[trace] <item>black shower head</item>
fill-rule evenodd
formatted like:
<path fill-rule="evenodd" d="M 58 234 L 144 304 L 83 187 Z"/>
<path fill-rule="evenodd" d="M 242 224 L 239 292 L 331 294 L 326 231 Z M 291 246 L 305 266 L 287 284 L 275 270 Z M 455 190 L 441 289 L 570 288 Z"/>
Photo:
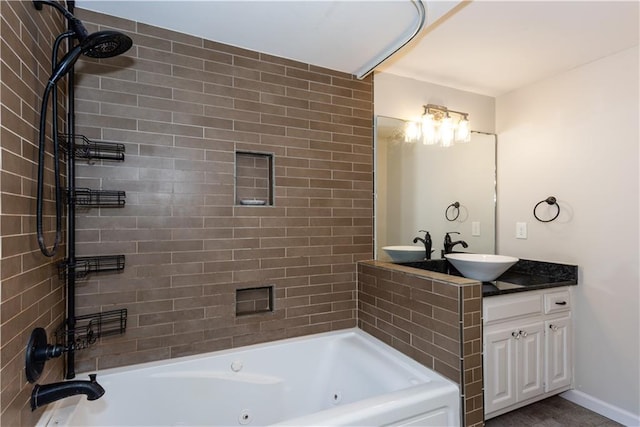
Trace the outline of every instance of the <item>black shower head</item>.
<path fill-rule="evenodd" d="M 100 31 L 89 34 L 82 22 L 73 16 L 70 12 L 55 1 L 47 0 L 34 0 L 33 2 L 36 9 L 41 11 L 44 4 L 51 6 L 64 15 L 68 22 L 70 30 L 79 43 L 65 55 L 62 59 L 56 66 L 49 80 L 49 84 L 54 84 L 71 69 L 81 54 L 94 58 L 108 58 L 119 55 L 125 52 L 132 46 L 132 42 L 131 38 L 119 32 L 110 30 Z"/>
<path fill-rule="evenodd" d="M 80 43 L 67 53 L 56 66 L 49 80 L 49 84 L 52 85 L 69 72 L 81 54 L 94 58 L 108 58 L 119 55 L 127 51 L 132 45 L 132 40 L 127 36 L 119 32 L 110 30 L 105 30 L 86 35 L 80 41 Z M 77 22 L 82 25 L 80 21 Z"/>
<path fill-rule="evenodd" d="M 89 35 L 83 40 L 81 41 L 82 51 L 83 54 L 89 57 L 96 58 L 110 58 L 122 54 L 131 48 L 132 44 L 131 38 L 117 31 L 106 30 L 93 33 Z"/>
<path fill-rule="evenodd" d="M 127 51 L 132 45 L 132 40 L 127 36 L 116 31 L 107 30 L 89 34 L 82 22 L 74 16 L 69 19 L 69 26 L 74 35 L 82 46 L 82 53 L 87 56 L 95 58 L 107 58 L 116 56 Z"/>

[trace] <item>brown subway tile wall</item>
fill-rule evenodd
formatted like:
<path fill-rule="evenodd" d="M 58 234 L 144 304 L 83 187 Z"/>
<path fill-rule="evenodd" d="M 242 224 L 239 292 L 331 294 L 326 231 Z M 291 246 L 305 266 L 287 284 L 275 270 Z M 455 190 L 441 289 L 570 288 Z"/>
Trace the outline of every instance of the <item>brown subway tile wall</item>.
<path fill-rule="evenodd" d="M 31 2 L 4 1 L 0 2 L 0 56 L 2 61 L 0 75 L 0 156 L 2 160 L 0 178 L 0 379 L 0 426 L 25 426 L 34 425 L 41 412 L 31 412 L 29 402 L 33 386 L 27 382 L 25 375 L 25 349 L 32 330 L 36 327 L 45 327 L 51 340 L 54 330 L 63 320 L 65 303 L 62 284 L 57 278 L 55 263 L 64 256 L 65 246 L 61 246 L 56 257 L 48 258 L 41 254 L 36 240 L 35 203 L 37 171 L 38 126 L 41 97 L 51 70 L 51 50 L 54 38 L 65 29 L 60 15 L 50 7 L 38 12 Z M 54 204 L 51 198 L 53 178 L 50 140 L 48 140 L 45 179 L 44 231 L 47 244 L 51 248 L 55 227 Z M 62 360 L 52 360 L 47 363 L 39 382 L 46 383 L 61 380 L 63 375 Z M 65 114 L 65 92 L 62 88 L 59 97 L 59 123 L 63 125 Z M 51 110 L 48 119 L 51 124 Z"/>
<path fill-rule="evenodd" d="M 481 283 L 462 278 L 458 278 L 377 261 L 366 261 L 358 264 L 358 327 L 461 385 L 461 405 L 464 416 L 464 426 L 482 426 L 484 422 L 482 364 Z"/>
<path fill-rule="evenodd" d="M 121 209 L 100 209 L 78 212 L 78 255 L 125 254 L 127 264 L 123 273 L 94 275 L 78 285 L 78 314 L 121 308 L 128 308 L 128 329 L 124 336 L 105 339 L 97 346 L 77 353 L 79 372 L 186 355 L 283 338 L 356 326 L 356 260 L 372 258 L 372 80 L 357 81 L 353 76 L 83 10 L 76 11 L 90 31 L 115 27 L 133 38 L 135 47 L 121 57 L 97 61 L 83 59 L 77 63 L 77 131 L 91 139 L 125 143 L 127 156 L 122 164 L 105 161 L 78 165 L 78 185 L 98 189 L 126 191 L 126 206 Z M 274 312 L 236 317 L 236 289 L 274 285 Z M 273 154 L 274 193 L 272 206 L 238 206 L 235 190 L 245 191 L 249 198 L 263 198 L 266 183 L 264 159 L 237 159 L 237 152 Z"/>

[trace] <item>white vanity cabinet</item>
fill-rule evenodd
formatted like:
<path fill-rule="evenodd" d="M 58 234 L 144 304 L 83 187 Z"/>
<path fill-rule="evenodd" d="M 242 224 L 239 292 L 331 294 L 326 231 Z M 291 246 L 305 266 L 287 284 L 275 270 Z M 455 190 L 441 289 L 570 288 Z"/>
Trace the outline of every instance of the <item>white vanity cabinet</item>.
<path fill-rule="evenodd" d="M 529 291 L 483 298 L 484 354 L 484 391 L 485 419 L 493 417 L 568 389 L 571 385 L 572 375 L 571 340 L 571 301 L 568 287 Z"/>

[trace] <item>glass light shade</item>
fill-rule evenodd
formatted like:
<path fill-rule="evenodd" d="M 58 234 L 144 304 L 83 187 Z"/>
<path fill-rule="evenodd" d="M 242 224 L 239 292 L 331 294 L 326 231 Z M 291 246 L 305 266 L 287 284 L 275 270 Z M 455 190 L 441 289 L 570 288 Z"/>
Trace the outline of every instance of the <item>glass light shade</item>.
<path fill-rule="evenodd" d="M 405 126 L 405 142 L 410 142 L 412 143 L 417 141 L 420 137 L 420 127 L 419 127 L 417 122 L 412 121 L 408 121 Z"/>
<path fill-rule="evenodd" d="M 454 126 L 453 121 L 450 117 L 446 117 L 442 119 L 440 126 L 440 142 L 443 147 L 449 147 L 453 144 L 454 138 Z"/>
<path fill-rule="evenodd" d="M 433 114 L 425 114 L 422 118 L 422 134 L 423 144 L 428 145 L 433 145 L 437 143 L 437 135 L 436 126 Z"/>
<path fill-rule="evenodd" d="M 460 120 L 457 127 L 455 134 L 455 138 L 457 142 L 469 142 L 471 138 L 470 129 L 470 124 L 468 119 L 465 117 Z"/>

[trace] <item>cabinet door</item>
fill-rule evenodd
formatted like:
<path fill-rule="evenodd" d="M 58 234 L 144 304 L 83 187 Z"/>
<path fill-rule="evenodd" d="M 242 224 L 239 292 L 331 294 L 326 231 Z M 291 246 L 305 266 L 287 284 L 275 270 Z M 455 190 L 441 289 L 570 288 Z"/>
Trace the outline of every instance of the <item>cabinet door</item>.
<path fill-rule="evenodd" d="M 487 328 L 485 332 L 484 371 L 484 395 L 485 413 L 489 413 L 510 406 L 516 402 L 516 381 L 515 372 L 516 350 L 516 344 L 518 340 L 511 334 L 518 330 L 513 328 L 505 329 L 491 329 Z"/>
<path fill-rule="evenodd" d="M 569 315 L 558 319 L 545 321 L 545 391 L 552 391 L 556 389 L 570 385 L 572 378 L 572 372 L 571 368 L 572 364 L 571 321 Z"/>
<path fill-rule="evenodd" d="M 517 357 L 517 362 L 516 369 L 518 374 L 517 385 L 518 383 L 517 396 L 518 401 L 525 400 L 539 395 L 544 392 L 544 372 L 543 368 L 544 356 L 544 325 L 542 321 L 538 321 L 534 323 L 523 324 L 518 328 L 519 336 L 516 359 Z"/>

